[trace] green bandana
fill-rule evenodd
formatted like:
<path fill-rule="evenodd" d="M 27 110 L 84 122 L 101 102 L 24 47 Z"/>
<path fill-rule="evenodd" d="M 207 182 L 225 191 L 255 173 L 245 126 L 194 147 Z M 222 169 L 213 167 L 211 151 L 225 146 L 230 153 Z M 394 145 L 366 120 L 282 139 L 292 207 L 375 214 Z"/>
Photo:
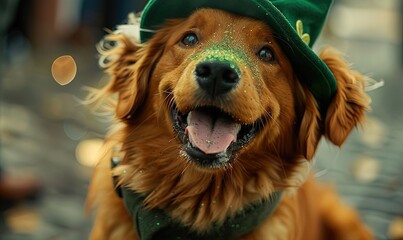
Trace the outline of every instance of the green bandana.
<path fill-rule="evenodd" d="M 187 17 L 199 8 L 210 8 L 223 10 L 232 13 L 257 19 L 266 22 L 274 31 L 275 36 L 279 39 L 279 43 L 291 61 L 300 79 L 305 82 L 315 98 L 319 106 L 322 116 L 325 116 L 327 108 L 337 88 L 337 84 L 334 76 L 327 66 L 316 54 L 311 48 L 316 40 L 322 28 L 332 1 L 333 0 L 150 0 L 143 11 L 140 26 L 140 35 L 142 43 L 147 41 L 154 33 L 167 19 Z"/>
<path fill-rule="evenodd" d="M 255 228 L 272 214 L 280 201 L 282 193 L 278 192 L 271 195 L 269 199 L 264 200 L 260 203 L 247 206 L 243 211 L 228 219 L 221 225 L 215 224 L 209 232 L 203 234 L 199 234 L 193 231 L 188 227 L 184 226 L 177 221 L 173 219 L 162 209 L 154 209 L 148 210 L 143 207 L 144 197 L 126 188 L 122 189 L 123 198 L 136 226 L 137 232 L 142 240 L 157 240 L 161 239 L 168 240 L 213 240 L 234 239 L 246 234 Z"/>

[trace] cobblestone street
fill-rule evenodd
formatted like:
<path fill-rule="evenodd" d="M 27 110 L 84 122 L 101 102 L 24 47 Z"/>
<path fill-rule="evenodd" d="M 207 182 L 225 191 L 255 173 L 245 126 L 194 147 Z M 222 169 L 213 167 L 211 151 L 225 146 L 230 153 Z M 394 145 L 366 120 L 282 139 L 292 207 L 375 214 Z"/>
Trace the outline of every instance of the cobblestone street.
<path fill-rule="evenodd" d="M 39 177 L 44 186 L 40 195 L 31 201 L 9 208 L 1 205 L 0 239 L 9 240 L 70 240 L 87 239 L 92 220 L 83 211 L 88 184 L 93 169 L 80 163 L 76 157 L 77 145 L 84 140 L 93 139 L 101 139 L 107 130 L 108 123 L 100 120 L 78 101 L 86 97 L 85 86 L 99 86 L 105 84 L 106 80 L 101 70 L 97 65 L 97 55 L 94 44 L 79 48 L 69 45 L 47 51 L 17 51 L 0 75 L 0 161 L 3 168 L 12 174 L 33 174 Z M 345 10 L 338 4 L 329 19 L 325 32 L 316 46 L 329 43 L 347 54 L 349 60 L 354 63 L 353 68 L 365 73 L 377 80 L 384 80 L 385 86 L 369 93 L 372 98 L 372 109 L 365 124 L 357 129 L 340 150 L 323 140 L 315 159 L 317 176 L 321 181 L 333 183 L 341 194 L 344 200 L 358 209 L 363 219 L 375 232 L 377 239 L 390 239 L 395 231 L 403 231 L 403 134 L 403 64 L 401 60 L 401 44 L 386 38 L 373 38 L 362 36 L 346 37 L 336 30 L 332 26 L 337 23 L 342 26 L 342 19 L 336 15 Z M 71 54 L 77 62 L 78 72 L 74 81 L 65 86 L 58 85 L 52 78 L 50 68 L 53 61 L 60 55 Z"/>

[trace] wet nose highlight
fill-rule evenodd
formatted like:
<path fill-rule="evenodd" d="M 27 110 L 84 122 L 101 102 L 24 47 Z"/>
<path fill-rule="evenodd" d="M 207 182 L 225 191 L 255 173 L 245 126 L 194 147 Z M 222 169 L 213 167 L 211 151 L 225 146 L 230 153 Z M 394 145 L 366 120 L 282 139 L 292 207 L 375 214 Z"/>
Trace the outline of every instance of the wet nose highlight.
<path fill-rule="evenodd" d="M 215 97 L 229 92 L 236 87 L 240 80 L 240 77 L 237 70 L 236 66 L 230 63 L 217 61 L 208 61 L 197 64 L 195 71 L 196 80 L 201 88 L 202 89 L 213 98 Z"/>

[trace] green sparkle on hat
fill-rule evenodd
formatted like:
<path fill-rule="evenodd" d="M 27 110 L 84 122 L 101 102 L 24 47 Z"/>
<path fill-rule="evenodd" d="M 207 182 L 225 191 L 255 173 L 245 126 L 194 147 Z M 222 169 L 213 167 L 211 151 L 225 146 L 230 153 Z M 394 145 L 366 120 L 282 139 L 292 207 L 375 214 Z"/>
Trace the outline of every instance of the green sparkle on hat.
<path fill-rule="evenodd" d="M 268 24 L 273 30 L 276 37 L 280 39 L 279 43 L 286 54 L 292 63 L 297 74 L 300 80 L 304 82 L 313 94 L 319 106 L 322 116 L 324 116 L 328 106 L 337 88 L 337 84 L 334 76 L 325 63 L 319 58 L 315 52 L 311 49 L 321 31 L 328 12 L 333 0 L 150 0 L 146 6 L 142 14 L 140 26 L 141 31 L 140 36 L 142 42 L 146 42 L 165 22 L 167 19 L 180 18 L 185 18 L 191 15 L 195 11 L 202 8 L 209 8 L 223 10 L 235 14 L 249 17 L 260 20 Z"/>

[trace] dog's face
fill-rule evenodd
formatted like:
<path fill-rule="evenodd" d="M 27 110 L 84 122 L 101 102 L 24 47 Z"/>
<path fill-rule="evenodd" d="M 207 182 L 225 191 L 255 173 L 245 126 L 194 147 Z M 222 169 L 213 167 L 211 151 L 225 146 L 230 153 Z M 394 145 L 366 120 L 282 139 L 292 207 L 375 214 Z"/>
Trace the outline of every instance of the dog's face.
<path fill-rule="evenodd" d="M 283 128 L 283 134 L 289 135 L 296 119 L 295 106 L 297 82 L 289 62 L 280 48 L 269 27 L 261 22 L 213 10 L 203 10 L 193 14 L 190 18 L 171 29 L 160 60 L 156 65 L 151 81 L 153 90 L 158 92 L 160 98 L 154 100 L 165 108 L 171 120 L 166 127 L 174 130 L 182 144 L 181 151 L 182 155 L 201 168 L 222 168 L 233 162 L 245 147 L 250 148 L 264 141 L 268 145 L 273 143 Z"/>
<path fill-rule="evenodd" d="M 119 50 L 120 57 L 111 69 L 111 73 L 116 77 L 112 84 L 113 90 L 119 92 L 119 98 L 117 106 L 117 116 L 124 119 L 131 119 L 130 125 L 143 125 L 147 122 L 152 123 L 151 119 L 159 119 L 156 128 L 172 144 L 178 144 L 177 158 L 188 161 L 201 170 L 209 170 L 225 169 L 238 160 L 256 158 L 253 153 L 275 155 L 282 159 L 312 158 L 322 133 L 337 145 L 341 145 L 351 130 L 362 118 L 366 103 L 345 102 L 339 103 L 335 101 L 331 104 L 326 119 L 321 119 L 315 100 L 302 81 L 298 79 L 289 60 L 282 50 L 278 43 L 284 39 L 276 38 L 269 26 L 257 20 L 233 15 L 219 10 L 203 9 L 196 12 L 187 19 L 172 20 L 158 32 L 142 47 L 126 47 Z M 343 114 L 351 117 L 334 114 L 336 109 L 359 106 Z M 344 92 L 338 101 L 344 101 L 347 96 Z M 359 98 L 364 99 L 365 95 L 361 90 Z M 334 122 L 334 132 L 328 125 Z M 337 75 L 336 69 L 331 69 Z"/>

